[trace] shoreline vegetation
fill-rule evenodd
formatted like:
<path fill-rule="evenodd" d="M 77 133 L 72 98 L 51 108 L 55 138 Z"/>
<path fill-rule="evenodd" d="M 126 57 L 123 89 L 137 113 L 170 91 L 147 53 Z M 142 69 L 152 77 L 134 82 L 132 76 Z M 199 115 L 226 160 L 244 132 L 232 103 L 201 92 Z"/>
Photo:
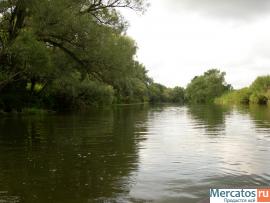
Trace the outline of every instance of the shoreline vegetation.
<path fill-rule="evenodd" d="M 243 88 L 238 90 L 234 90 L 230 91 L 215 99 L 215 103 L 219 104 L 234 105 L 242 104 L 247 105 L 251 104 L 260 105 L 269 105 L 270 103 L 270 77 L 269 75 L 267 76 L 261 76 L 256 79 L 251 85 L 250 87 Z"/>
<path fill-rule="evenodd" d="M 65 111 L 86 111 L 95 108 L 110 108 L 120 106 L 146 105 L 155 104 L 206 104 L 229 105 L 261 105 L 268 106 L 270 97 L 270 76 L 260 76 L 254 81 L 250 87 L 243 88 L 238 90 L 234 90 L 231 85 L 227 84 L 225 80 L 225 73 L 216 69 L 212 69 L 199 76 L 195 76 L 189 84 L 186 89 L 177 87 L 175 88 L 167 88 L 164 86 L 159 84 L 155 84 L 158 88 L 155 90 L 160 90 L 155 94 L 155 98 L 152 98 L 143 102 L 117 103 L 113 103 L 105 105 L 101 105 L 97 103 L 86 105 L 85 104 L 81 107 L 76 109 L 71 108 L 61 109 Z M 39 115 L 54 114 L 61 110 L 57 109 L 52 109 L 33 106 L 25 107 L 19 110 L 15 109 L 8 111 L 0 110 L 0 115 L 7 115 L 11 114 L 16 115 Z M 153 92 L 149 92 L 149 94 L 153 96 Z"/>
<path fill-rule="evenodd" d="M 107 0 L 95 1 L 82 1 L 64 0 L 46 1 L 26 0 L 6 1 L 0 1 L 0 114 L 16 112 L 20 113 L 37 114 L 51 112 L 87 109 L 93 107 L 101 107 L 115 105 L 127 105 L 143 103 L 176 103 L 180 104 L 189 103 L 246 104 L 258 104 L 267 105 L 270 98 L 270 76 L 260 77 L 249 87 L 239 90 L 233 90 L 232 86 L 225 82 L 225 73 L 215 69 L 208 70 L 203 75 L 194 77 L 185 89 L 181 87 L 169 88 L 161 84 L 156 83 L 148 74 L 146 67 L 136 60 L 137 46 L 135 41 L 126 35 L 127 23 L 119 11 L 119 8 L 127 8 L 143 13 L 147 7 L 147 2 L 140 0 L 116 0 L 112 2 Z"/>
<path fill-rule="evenodd" d="M 180 87 L 168 88 L 153 81 L 148 75 L 146 68 L 136 59 L 137 45 L 135 41 L 126 35 L 128 24 L 120 13 L 120 9 L 131 9 L 142 14 L 147 9 L 147 3 L 143 0 L 114 0 L 87 1 L 59 0 L 52 1 L 42 0 L 24 0 L 6 1 L 0 1 L 0 108 L 2 112 L 38 112 L 38 109 L 48 109 L 54 111 L 82 110 L 91 107 L 99 107 L 120 104 L 174 102 L 183 103 L 184 89 Z"/>

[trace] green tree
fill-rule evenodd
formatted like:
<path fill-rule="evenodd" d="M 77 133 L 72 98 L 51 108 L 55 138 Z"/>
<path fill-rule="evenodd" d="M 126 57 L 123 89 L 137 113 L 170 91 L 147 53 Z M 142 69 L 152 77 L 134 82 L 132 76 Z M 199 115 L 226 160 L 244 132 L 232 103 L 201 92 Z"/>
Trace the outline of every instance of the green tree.
<path fill-rule="evenodd" d="M 69 80 L 76 87 L 97 89 L 103 85 L 114 89 L 107 94 L 124 94 L 125 97 L 141 97 L 145 100 L 147 85 L 147 72 L 134 58 L 137 49 L 135 42 L 124 34 L 127 27 L 127 24 L 120 13 L 118 8 L 129 8 L 134 10 L 143 12 L 146 7 L 146 3 L 142 0 L 56 0 L 52 1 L 44 0 L 1 0 L 0 5 L 0 85 L 1 100 L 8 104 L 13 99 L 5 99 L 11 97 L 6 95 L 11 95 L 17 101 L 24 101 L 28 104 L 33 95 L 42 99 L 45 94 L 47 99 L 50 92 L 55 99 L 57 92 L 60 94 L 65 87 L 60 85 L 57 91 L 53 91 L 56 83 L 63 79 L 62 84 Z M 74 73 L 81 76 L 78 78 L 74 79 Z M 73 92 L 66 93 L 73 97 Z M 103 94 L 101 90 L 97 90 L 101 94 Z M 110 102 L 112 98 L 107 98 Z"/>
<path fill-rule="evenodd" d="M 171 93 L 170 98 L 171 102 L 176 103 L 178 103 L 183 104 L 185 101 L 185 92 L 184 88 L 180 87 L 176 87 L 172 89 L 170 95 Z"/>
<path fill-rule="evenodd" d="M 231 86 L 226 83 L 225 80 L 225 73 L 220 71 L 216 69 L 211 69 L 206 72 L 202 75 L 200 76 L 196 76 L 188 85 L 186 91 L 186 97 L 189 102 L 194 103 L 206 103 L 213 102 L 215 98 L 220 96 L 225 92 L 230 90 Z"/>
<path fill-rule="evenodd" d="M 254 81 L 250 87 L 250 89 L 252 93 L 250 97 L 250 102 L 256 104 L 267 104 L 269 99 L 270 99 L 270 76 L 262 76 L 260 77 L 259 77 Z"/>

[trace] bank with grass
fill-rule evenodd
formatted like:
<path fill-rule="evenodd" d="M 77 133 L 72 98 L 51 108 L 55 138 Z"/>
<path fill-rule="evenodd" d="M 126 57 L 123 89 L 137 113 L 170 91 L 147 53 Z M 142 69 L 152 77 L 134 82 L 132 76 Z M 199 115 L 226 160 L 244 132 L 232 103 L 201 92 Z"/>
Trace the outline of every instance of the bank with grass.
<path fill-rule="evenodd" d="M 237 90 L 234 90 L 227 92 L 221 96 L 215 99 L 215 103 L 220 104 L 224 104 L 228 105 L 234 104 L 232 105 L 238 104 L 242 104 L 249 105 L 247 104 L 265 105 L 269 105 L 270 103 L 270 75 L 266 75 L 268 76 L 261 76 L 256 79 L 251 85 L 251 86 Z"/>

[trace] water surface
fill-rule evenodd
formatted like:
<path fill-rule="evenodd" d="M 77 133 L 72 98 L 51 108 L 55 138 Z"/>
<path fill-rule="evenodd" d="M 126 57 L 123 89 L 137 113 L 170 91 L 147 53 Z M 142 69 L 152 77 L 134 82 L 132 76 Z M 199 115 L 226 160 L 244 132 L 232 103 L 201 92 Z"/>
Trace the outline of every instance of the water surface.
<path fill-rule="evenodd" d="M 207 197 L 209 188 L 242 187 L 257 187 L 270 186 L 270 108 L 253 106 L 254 107 L 231 108 L 212 105 L 210 106 L 134 106 L 120 107 L 104 110 L 95 110 L 85 113 L 54 115 L 10 116 L 0 117 L 0 202 L 45 203 L 75 203 L 102 202 L 131 203 L 147 202 L 168 203 L 195 203 Z"/>

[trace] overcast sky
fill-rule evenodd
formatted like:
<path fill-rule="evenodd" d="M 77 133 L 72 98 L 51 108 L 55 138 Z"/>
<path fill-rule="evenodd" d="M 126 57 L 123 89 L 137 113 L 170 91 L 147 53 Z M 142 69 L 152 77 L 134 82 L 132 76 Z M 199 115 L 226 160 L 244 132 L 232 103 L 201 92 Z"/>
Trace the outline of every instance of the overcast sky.
<path fill-rule="evenodd" d="M 138 53 L 138 60 L 144 64 L 149 71 L 149 74 L 155 81 L 171 87 L 176 86 L 186 86 L 193 77 L 202 73 L 211 68 L 217 68 L 227 73 L 226 80 L 236 88 L 239 88 L 250 85 L 255 78 L 260 75 L 270 74 L 270 0 L 149 0 L 151 5 L 148 10 L 143 16 L 130 11 L 124 11 L 124 15 L 130 24 L 128 35 L 135 39 L 139 48 Z"/>

